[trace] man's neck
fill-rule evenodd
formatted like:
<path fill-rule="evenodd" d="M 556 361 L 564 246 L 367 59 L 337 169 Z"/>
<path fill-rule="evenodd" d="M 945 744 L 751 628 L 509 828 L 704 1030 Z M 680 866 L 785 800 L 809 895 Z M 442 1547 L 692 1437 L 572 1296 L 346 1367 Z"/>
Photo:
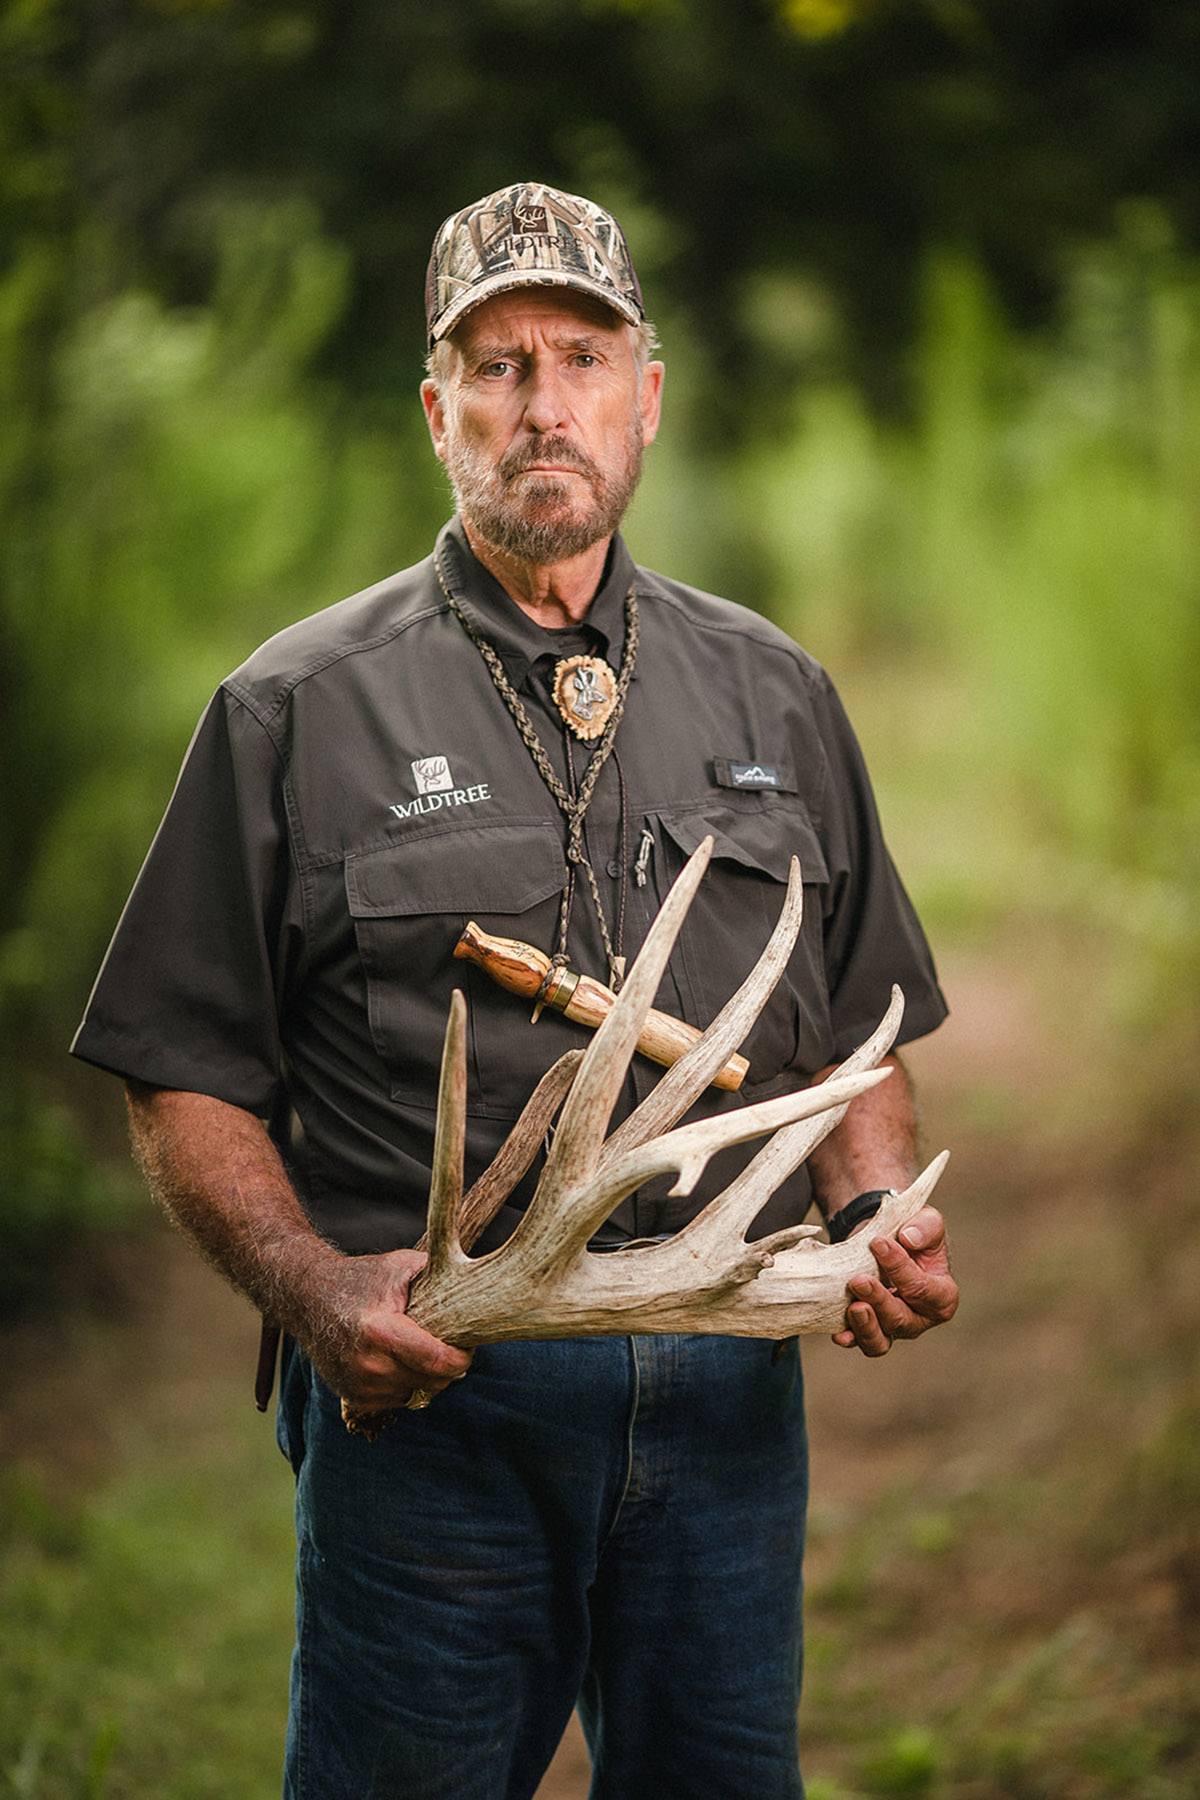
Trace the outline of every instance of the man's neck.
<path fill-rule="evenodd" d="M 512 556 L 484 539 L 465 516 L 462 523 L 471 551 L 517 605 L 540 626 L 550 629 L 562 628 L 583 621 L 602 580 L 611 538 L 604 539 L 577 556 L 554 564 L 531 563 Z"/>

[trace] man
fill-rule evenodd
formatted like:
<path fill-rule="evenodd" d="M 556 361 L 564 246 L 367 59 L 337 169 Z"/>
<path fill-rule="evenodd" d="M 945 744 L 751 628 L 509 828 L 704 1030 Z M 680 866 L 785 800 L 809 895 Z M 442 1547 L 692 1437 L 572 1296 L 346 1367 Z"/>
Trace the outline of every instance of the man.
<path fill-rule="evenodd" d="M 468 916 L 618 984 L 676 871 L 706 833 L 716 852 L 657 999 L 661 1008 L 703 1026 L 749 969 L 779 911 L 790 854 L 799 853 L 807 885 L 804 927 L 786 974 L 744 1046 L 751 1070 L 741 1094 L 709 1092 L 698 1111 L 741 1105 L 813 1079 L 868 1035 L 900 980 L 909 1039 L 936 1027 L 945 1011 L 924 939 L 883 845 L 864 768 L 835 694 L 817 664 L 756 615 L 636 567 L 616 531 L 659 423 L 663 373 L 620 227 L 592 202 L 522 183 L 453 215 L 436 236 L 426 293 L 431 363 L 421 399 L 459 508 L 427 561 L 279 634 L 224 683 L 197 730 L 176 791 L 108 954 L 74 1050 L 126 1076 L 135 1146 L 155 1193 L 225 1275 L 287 1332 L 279 1435 L 297 1473 L 298 1620 L 285 1784 L 289 1796 L 478 1800 L 532 1795 L 577 1699 L 593 1753 L 595 1795 L 769 1799 L 800 1794 L 795 1735 L 806 1448 L 796 1347 L 720 1338 L 597 1339 L 481 1347 L 473 1358 L 431 1337 L 405 1315 L 427 1192 L 437 1068 L 450 991 L 465 984 L 470 1006 L 469 1175 L 486 1166 L 540 1073 L 582 1033 L 556 1012 L 539 1019 L 451 953 Z M 902 1073 L 856 1102 L 810 1163 L 817 1200 L 843 1236 L 915 1173 L 912 1099 Z M 873 1244 L 881 1276 L 858 1283 L 836 1343 L 874 1356 L 950 1317 L 956 1302 L 939 1215 L 927 1208 L 902 1237 Z M 598 1236 L 598 1248 L 673 1233 L 741 1168 L 754 1146 L 724 1153 L 688 1199 L 650 1187 L 626 1200 Z M 766 1202 L 756 1232 L 798 1220 L 811 1200 L 803 1170 Z M 344 1431 L 338 1403 L 401 1411 L 375 1444 Z M 617 1117 L 647 1093 L 656 1073 L 637 1057 Z M 532 1189 L 533 1171 L 483 1242 L 501 1241 Z"/>

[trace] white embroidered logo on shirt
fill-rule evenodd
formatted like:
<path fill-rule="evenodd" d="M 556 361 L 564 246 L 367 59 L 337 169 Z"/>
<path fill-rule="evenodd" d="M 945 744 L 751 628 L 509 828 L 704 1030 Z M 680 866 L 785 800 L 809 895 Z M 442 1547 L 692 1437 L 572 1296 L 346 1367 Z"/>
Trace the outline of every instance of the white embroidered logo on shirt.
<path fill-rule="evenodd" d="M 475 804 L 492 799 L 489 783 L 476 783 L 464 788 L 455 787 L 447 756 L 431 756 L 412 760 L 411 767 L 417 790 L 416 799 L 391 804 L 388 810 L 400 821 L 418 817 L 450 807 Z"/>
<path fill-rule="evenodd" d="M 419 795 L 453 789 L 453 780 L 446 756 L 431 756 L 412 761 L 411 767 Z"/>

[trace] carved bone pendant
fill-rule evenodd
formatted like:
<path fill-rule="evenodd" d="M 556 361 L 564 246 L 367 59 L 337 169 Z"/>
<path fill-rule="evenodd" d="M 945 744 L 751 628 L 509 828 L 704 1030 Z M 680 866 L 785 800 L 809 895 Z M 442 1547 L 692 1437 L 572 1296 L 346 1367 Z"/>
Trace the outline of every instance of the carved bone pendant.
<path fill-rule="evenodd" d="M 615 706 L 617 690 L 616 676 L 609 664 L 599 657 L 576 655 L 556 663 L 553 695 L 556 706 L 568 727 L 583 741 L 592 741 L 602 734 Z"/>

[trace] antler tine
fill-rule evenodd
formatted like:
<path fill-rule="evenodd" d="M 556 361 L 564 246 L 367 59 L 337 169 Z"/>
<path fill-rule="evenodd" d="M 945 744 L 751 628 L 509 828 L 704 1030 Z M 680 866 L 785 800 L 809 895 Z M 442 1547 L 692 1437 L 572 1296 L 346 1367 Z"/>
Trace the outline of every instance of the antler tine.
<path fill-rule="evenodd" d="M 527 1218 L 531 1217 L 541 1200 L 563 1189 L 575 1171 L 594 1168 L 612 1109 L 680 928 L 711 857 L 713 839 L 709 835 L 701 843 L 675 881 L 645 939 L 613 1007 L 589 1045 L 556 1132 L 555 1140 Z"/>
<path fill-rule="evenodd" d="M 875 1066 L 892 1048 L 903 1018 L 905 1003 L 903 991 L 897 984 L 892 984 L 888 1006 L 876 1030 L 832 1073 L 836 1076 Z"/>
<path fill-rule="evenodd" d="M 885 1199 L 872 1225 L 872 1236 L 892 1236 L 925 1205 L 937 1184 L 949 1160 L 950 1151 L 941 1151 L 906 1189 Z"/>
<path fill-rule="evenodd" d="M 836 1330 L 844 1323 L 847 1281 L 856 1274 L 877 1271 L 862 1237 L 853 1237 L 838 1245 L 801 1245 L 779 1251 L 755 1281 L 752 1297 L 742 1290 L 732 1295 L 722 1327 L 734 1334 L 785 1336 L 797 1331 Z M 872 1225 L 871 1236 L 894 1236 L 929 1200 L 949 1160 L 949 1152 L 943 1151 L 919 1174 L 906 1190 L 885 1200 Z"/>
<path fill-rule="evenodd" d="M 556 1221 L 555 1245 L 570 1253 L 581 1247 L 620 1201 L 646 1181 L 672 1170 L 678 1175 L 671 1196 L 689 1194 L 712 1156 L 722 1149 L 824 1111 L 846 1106 L 854 1097 L 890 1077 L 891 1070 L 871 1070 L 795 1091 L 736 1111 L 721 1113 L 679 1128 L 631 1150 L 616 1164 L 598 1169 L 572 1192 L 569 1218 Z"/>
<path fill-rule="evenodd" d="M 666 1131 L 685 1113 L 744 1040 L 786 968 L 803 920 L 803 885 L 799 859 L 791 857 L 788 886 L 783 906 L 768 944 L 749 975 L 688 1052 L 663 1075 L 649 1095 L 605 1142 L 599 1166 L 608 1167 L 619 1155 Z"/>
<path fill-rule="evenodd" d="M 453 990 L 445 1034 L 439 1084 L 428 1212 L 427 1244 L 429 1261 L 425 1274 L 431 1278 L 443 1275 L 467 1259 L 458 1242 L 457 1220 L 462 1197 L 466 1114 L 466 1002 L 461 989 Z"/>
<path fill-rule="evenodd" d="M 694 1249 L 734 1237 L 743 1237 L 771 1194 L 843 1120 L 849 1102 L 782 1129 L 762 1147 L 722 1193 L 680 1231 L 679 1240 Z M 891 1048 L 903 1017 L 904 1001 L 901 989 L 893 984 L 888 1010 L 872 1035 L 835 1070 L 824 1085 L 875 1067 Z"/>
<path fill-rule="evenodd" d="M 540 1079 L 516 1123 L 493 1160 L 468 1191 L 461 1204 L 458 1219 L 458 1233 L 463 1252 L 469 1252 L 527 1170 L 543 1140 L 549 1125 L 573 1082 L 584 1055 L 583 1049 L 573 1049 L 563 1054 Z"/>

